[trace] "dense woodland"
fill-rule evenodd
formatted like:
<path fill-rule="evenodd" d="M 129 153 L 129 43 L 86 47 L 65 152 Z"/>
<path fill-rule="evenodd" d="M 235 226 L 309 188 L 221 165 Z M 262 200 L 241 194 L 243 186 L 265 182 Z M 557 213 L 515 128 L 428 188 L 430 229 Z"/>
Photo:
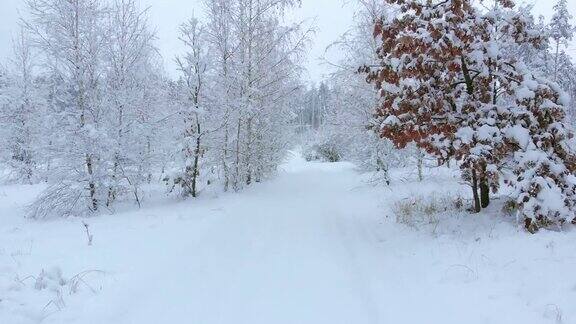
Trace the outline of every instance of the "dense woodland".
<path fill-rule="evenodd" d="M 389 185 L 391 168 L 413 168 L 421 180 L 425 166 L 459 168 L 463 180 L 470 184 L 470 210 L 476 213 L 489 206 L 493 197 L 504 195 L 528 231 L 576 223 L 576 145 L 572 136 L 576 117 L 576 64 L 566 51 L 574 32 L 573 19 L 567 8 L 567 0 L 557 0 L 551 21 L 535 16 L 530 6 L 518 6 L 511 0 L 475 1 L 359 0 L 354 26 L 328 49 L 345 53 L 339 62 L 324 62 L 331 75 L 317 86 L 304 79 L 303 59 L 314 32 L 306 23 L 285 23 L 286 13 L 300 4 L 298 0 L 203 0 L 204 16 L 183 21 L 178 36 L 186 50 L 174 58 L 179 75 L 168 75 L 155 45 L 156 37 L 148 18 L 149 12 L 135 0 L 26 0 L 20 35 L 14 39 L 14 58 L 0 67 L 0 155 L 4 181 L 25 184 L 45 183 L 47 187 L 28 211 L 28 217 L 36 219 L 70 216 L 85 216 L 114 211 L 119 204 L 143 205 L 143 193 L 160 183 L 170 195 L 193 200 L 207 190 L 238 191 L 273 176 L 289 148 L 302 143 L 308 160 L 353 161 L 364 171 L 376 173 L 377 185 Z"/>

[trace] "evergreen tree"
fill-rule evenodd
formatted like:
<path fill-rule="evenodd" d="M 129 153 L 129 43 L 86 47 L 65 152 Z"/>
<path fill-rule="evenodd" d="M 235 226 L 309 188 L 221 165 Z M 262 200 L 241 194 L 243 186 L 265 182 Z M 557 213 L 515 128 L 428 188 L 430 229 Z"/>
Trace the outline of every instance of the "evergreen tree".
<path fill-rule="evenodd" d="M 558 0 L 558 1 L 553 8 L 554 12 L 550 25 L 550 35 L 555 44 L 555 56 L 554 81 L 558 81 L 559 73 L 559 69 L 560 61 L 559 63 L 560 47 L 563 46 L 567 46 L 568 42 L 573 38 L 574 28 L 571 24 L 572 16 L 569 12 L 567 6 L 567 0 Z"/>

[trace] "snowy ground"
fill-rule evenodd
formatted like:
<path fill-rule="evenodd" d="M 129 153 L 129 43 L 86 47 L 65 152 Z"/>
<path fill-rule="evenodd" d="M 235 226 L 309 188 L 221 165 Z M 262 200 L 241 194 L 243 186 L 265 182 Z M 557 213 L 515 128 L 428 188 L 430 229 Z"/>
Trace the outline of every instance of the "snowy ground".
<path fill-rule="evenodd" d="M 526 234 L 511 221 L 503 217 L 457 213 L 446 217 L 439 215 L 436 223 L 415 228 L 397 223 L 392 206 L 396 201 L 418 195 L 468 193 L 456 180 L 429 173 L 425 184 L 399 180 L 390 188 L 377 188 L 366 184 L 367 177 L 357 174 L 351 164 L 307 163 L 294 155 L 283 167 L 278 178 L 239 194 L 228 194 L 184 202 L 158 201 L 139 211 L 129 211 L 87 220 L 94 238 L 93 245 L 88 246 L 82 220 L 72 219 L 43 222 L 29 222 L 22 219 L 22 208 L 41 188 L 16 186 L 0 187 L 0 324 L 38 323 L 96 323 L 293 324 L 347 324 L 412 323 L 416 324 L 535 323 L 576 323 L 576 233 L 542 232 L 534 236 Z"/>

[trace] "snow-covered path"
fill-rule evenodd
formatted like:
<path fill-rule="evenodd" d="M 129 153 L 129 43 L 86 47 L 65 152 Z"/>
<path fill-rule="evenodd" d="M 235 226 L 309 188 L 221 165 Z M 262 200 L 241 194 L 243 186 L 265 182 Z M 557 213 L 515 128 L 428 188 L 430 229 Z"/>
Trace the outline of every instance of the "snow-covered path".
<path fill-rule="evenodd" d="M 369 187 L 350 164 L 307 163 L 295 154 L 275 179 L 255 186 L 242 193 L 179 203 L 163 202 L 139 211 L 120 213 L 88 220 L 95 240 L 93 246 L 87 246 L 81 220 L 61 220 L 45 223 L 26 222 L 15 216 L 0 223 L 0 309 L 0 323 L 154 324 L 159 323 L 224 324 L 374 324 L 549 323 L 576 321 L 576 309 L 570 308 L 576 295 L 576 278 L 572 275 L 576 264 L 573 233 L 542 233 L 532 239 L 506 223 L 480 222 L 436 236 L 400 226 L 385 217 L 390 211 L 386 201 L 419 190 L 447 190 L 447 183 L 405 184 L 390 189 Z M 29 280 L 16 288 L 8 278 L 15 273 L 22 278 L 57 266 L 68 279 L 87 270 L 100 270 L 105 273 L 89 272 L 78 285 L 79 290 L 71 293 L 67 287 L 60 289 L 62 297 L 49 289 L 38 291 Z M 6 188 L 0 198 L 0 212 L 5 213 L 22 203 Z"/>
<path fill-rule="evenodd" d="M 355 260 L 356 247 L 346 240 L 347 231 L 355 216 L 368 210 L 375 211 L 377 199 L 357 199 L 354 186 L 358 184 L 357 175 L 349 164 L 336 164 L 328 168 L 324 165 L 316 169 L 310 165 L 303 170 L 301 161 L 295 160 L 285 166 L 285 173 L 272 182 L 261 185 L 249 194 L 217 202 L 211 208 L 213 218 L 216 213 L 218 220 L 210 219 L 198 229 L 195 222 L 179 224 L 179 229 L 158 230 L 155 237 L 146 237 L 145 259 L 139 259 L 132 270 L 127 285 L 131 291 L 124 296 L 134 299 L 124 319 L 125 323 L 308 323 L 379 323 L 373 298 Z M 184 218 L 202 217 L 202 212 L 191 210 L 189 215 L 181 214 Z M 139 247 L 122 247 L 124 254 Z M 138 276 L 138 269 L 154 268 Z M 117 318 L 109 320 L 119 323 Z"/>

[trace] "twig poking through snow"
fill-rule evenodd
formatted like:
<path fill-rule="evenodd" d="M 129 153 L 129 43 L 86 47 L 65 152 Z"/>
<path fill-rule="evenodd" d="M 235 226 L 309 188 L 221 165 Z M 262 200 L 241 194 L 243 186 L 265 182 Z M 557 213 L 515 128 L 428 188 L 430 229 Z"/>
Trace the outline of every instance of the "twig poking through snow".
<path fill-rule="evenodd" d="M 545 311 L 544 316 L 546 318 L 555 320 L 555 324 L 562 324 L 563 322 L 563 317 L 562 312 L 558 305 L 554 304 L 548 304 Z"/>
<path fill-rule="evenodd" d="M 85 231 L 87 236 L 88 241 L 88 245 L 91 246 L 93 241 L 93 235 L 90 233 L 89 226 L 86 222 L 83 222 L 83 226 L 85 227 Z"/>
<path fill-rule="evenodd" d="M 92 293 L 97 293 L 97 290 L 87 283 L 84 279 L 87 275 L 96 273 L 99 274 L 105 274 L 105 272 L 100 270 L 88 270 L 83 272 L 82 272 L 74 276 L 70 279 L 69 290 L 69 294 L 74 294 L 78 292 L 81 283 L 91 290 Z"/>

